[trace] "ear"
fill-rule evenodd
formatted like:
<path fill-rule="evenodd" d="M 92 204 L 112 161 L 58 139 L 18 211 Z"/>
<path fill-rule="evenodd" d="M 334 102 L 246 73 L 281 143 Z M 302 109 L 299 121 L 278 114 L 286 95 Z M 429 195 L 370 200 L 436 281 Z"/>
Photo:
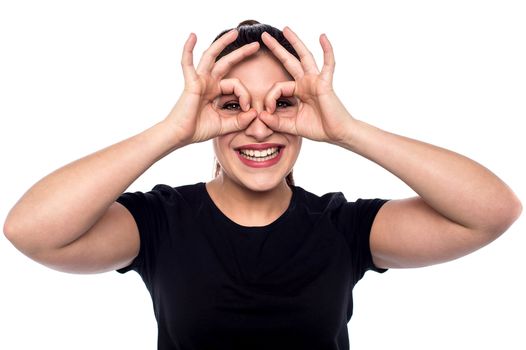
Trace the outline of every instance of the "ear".
<path fill-rule="evenodd" d="M 218 176 L 220 172 L 221 168 L 221 166 L 219 162 L 218 161 L 216 156 L 214 156 L 214 164 L 215 162 L 214 169 L 214 174 L 213 176 L 214 178 Z"/>

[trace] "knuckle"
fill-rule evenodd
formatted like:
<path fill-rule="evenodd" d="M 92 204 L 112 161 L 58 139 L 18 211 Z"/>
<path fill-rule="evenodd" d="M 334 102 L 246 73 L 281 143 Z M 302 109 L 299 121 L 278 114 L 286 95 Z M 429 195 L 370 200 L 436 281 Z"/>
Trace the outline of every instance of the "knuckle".
<path fill-rule="evenodd" d="M 214 57 L 214 56 L 211 51 L 210 48 L 206 50 L 203 53 L 202 57 L 208 59 L 213 59 Z"/>
<path fill-rule="evenodd" d="M 225 65 L 228 70 L 230 70 L 232 68 L 233 64 L 234 64 L 232 60 L 230 59 L 225 58 L 224 62 L 223 63 L 224 67 Z"/>
<path fill-rule="evenodd" d="M 210 73 L 210 78 L 213 80 L 219 80 L 220 77 L 218 72 L 214 70 L 213 69 Z"/>
<path fill-rule="evenodd" d="M 268 95 L 266 96 L 272 96 L 278 92 L 276 91 L 279 91 L 283 83 L 284 82 L 274 82 L 271 89 L 270 90 Z"/>

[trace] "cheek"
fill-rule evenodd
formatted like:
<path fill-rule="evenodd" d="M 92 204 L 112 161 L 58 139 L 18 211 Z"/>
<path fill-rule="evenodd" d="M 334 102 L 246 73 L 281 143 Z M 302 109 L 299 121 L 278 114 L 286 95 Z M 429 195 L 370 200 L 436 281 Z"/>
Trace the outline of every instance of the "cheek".
<path fill-rule="evenodd" d="M 220 141 L 216 138 L 213 141 L 213 148 L 215 156 L 219 162 L 221 162 L 223 158 L 223 148 Z"/>
<path fill-rule="evenodd" d="M 226 136 L 221 136 L 223 137 L 217 137 L 213 139 L 213 147 L 216 158 L 221 162 L 223 162 L 226 156 L 227 157 L 230 151 L 231 153 L 232 151 L 230 145 L 231 140 L 232 139 Z"/>
<path fill-rule="evenodd" d="M 299 137 L 299 136 L 292 139 L 291 138 L 290 143 L 294 145 L 297 149 L 298 153 L 301 148 L 302 142 L 302 137 Z"/>
<path fill-rule="evenodd" d="M 290 138 L 288 141 L 290 148 L 291 153 L 291 157 L 295 159 L 297 158 L 301 149 L 302 142 L 302 138 L 300 137 L 296 137 L 298 138 Z"/>
<path fill-rule="evenodd" d="M 213 150 L 216 156 L 217 157 L 218 157 L 219 151 L 219 147 L 217 138 L 214 138 L 213 141 Z"/>

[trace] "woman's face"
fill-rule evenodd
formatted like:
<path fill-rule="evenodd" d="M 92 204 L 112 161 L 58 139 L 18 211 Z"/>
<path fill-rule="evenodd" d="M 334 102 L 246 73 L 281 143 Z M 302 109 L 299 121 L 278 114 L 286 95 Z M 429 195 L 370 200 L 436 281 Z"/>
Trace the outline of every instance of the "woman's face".
<path fill-rule="evenodd" d="M 269 52 L 261 51 L 234 66 L 223 79 L 238 78 L 247 90 L 250 96 L 250 106 L 257 111 L 258 115 L 245 130 L 216 137 L 213 141 L 214 149 L 217 159 L 221 166 L 224 178 L 255 191 L 267 191 L 281 184 L 286 176 L 291 170 L 299 154 L 302 139 L 298 136 L 276 132 L 269 128 L 259 119 L 259 115 L 265 108 L 264 100 L 266 95 L 276 82 L 293 80 L 280 61 Z M 237 95 L 222 95 L 216 101 L 217 109 L 222 116 L 232 117 L 241 112 Z M 298 105 L 296 97 L 284 97 L 277 98 L 275 114 L 283 118 L 294 118 L 298 111 Z"/>

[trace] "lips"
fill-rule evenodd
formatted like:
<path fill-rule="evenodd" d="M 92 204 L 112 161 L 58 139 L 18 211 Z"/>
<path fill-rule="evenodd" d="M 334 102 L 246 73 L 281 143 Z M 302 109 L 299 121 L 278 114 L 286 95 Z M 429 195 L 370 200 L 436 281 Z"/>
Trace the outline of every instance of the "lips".
<path fill-rule="evenodd" d="M 243 150 L 262 150 L 275 147 L 284 147 L 284 145 L 276 143 L 263 143 L 261 144 L 249 144 L 238 147 L 235 148 L 236 151 Z"/>
<path fill-rule="evenodd" d="M 279 162 L 283 153 L 284 145 L 273 143 L 265 143 L 263 144 L 249 144 L 245 145 L 235 148 L 237 154 L 242 163 L 248 166 L 255 168 L 269 167 Z"/>

